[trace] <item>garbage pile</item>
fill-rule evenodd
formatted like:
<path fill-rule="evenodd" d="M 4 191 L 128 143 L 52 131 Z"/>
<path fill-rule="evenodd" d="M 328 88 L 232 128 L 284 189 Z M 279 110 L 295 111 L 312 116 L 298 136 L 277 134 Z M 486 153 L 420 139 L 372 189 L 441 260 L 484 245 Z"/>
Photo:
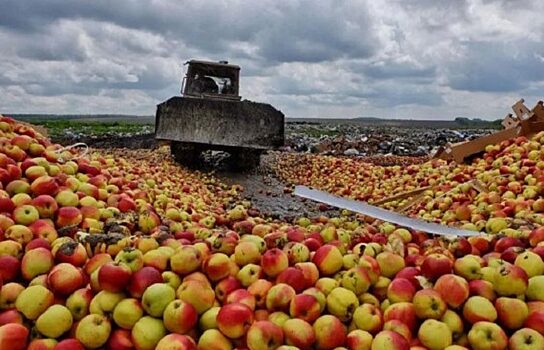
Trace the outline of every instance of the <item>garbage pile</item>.
<path fill-rule="evenodd" d="M 374 126 L 351 124 L 333 124 L 287 123 L 286 128 L 286 148 L 293 151 L 334 155 L 357 156 L 382 155 L 413 156 L 425 156 L 437 148 L 447 143 L 454 143 L 473 139 L 491 133 L 493 129 L 466 129 L 462 130 L 413 128 L 408 127 Z"/>

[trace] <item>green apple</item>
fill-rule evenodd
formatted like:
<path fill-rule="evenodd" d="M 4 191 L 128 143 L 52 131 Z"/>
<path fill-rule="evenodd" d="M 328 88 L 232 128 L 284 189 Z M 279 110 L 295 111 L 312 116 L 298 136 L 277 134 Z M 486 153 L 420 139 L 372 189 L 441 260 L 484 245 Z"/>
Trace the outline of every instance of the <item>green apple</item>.
<path fill-rule="evenodd" d="M 150 316 L 144 316 L 137 322 L 132 329 L 132 340 L 136 348 L 140 350 L 153 350 L 157 344 L 166 334 L 166 330 L 163 324 L 162 320 L 154 318 Z"/>
<path fill-rule="evenodd" d="M 168 304 L 174 300 L 176 296 L 175 290 L 168 284 L 162 283 L 155 283 L 148 287 L 144 292 L 142 298 L 142 305 L 145 311 L 150 315 L 154 317 L 162 317 L 164 310 Z"/>
<path fill-rule="evenodd" d="M 95 314 L 90 314 L 81 319 L 77 325 L 75 332 L 75 338 L 81 342 L 86 348 L 93 349 L 101 348 L 107 341 L 111 332 L 111 325 L 106 316 Z"/>
<path fill-rule="evenodd" d="M 203 313 L 199 320 L 199 326 L 201 330 L 216 329 L 218 328 L 216 318 L 221 308 L 221 307 L 217 306 L 209 309 Z"/>
<path fill-rule="evenodd" d="M 164 282 L 165 283 L 169 285 L 176 290 L 180 286 L 182 282 L 180 277 L 175 273 L 171 271 L 165 271 L 161 274 Z"/>
<path fill-rule="evenodd" d="M 144 315 L 144 311 L 141 305 L 139 300 L 134 298 L 128 298 L 120 301 L 115 307 L 113 313 L 113 319 L 116 324 L 120 327 L 126 329 L 132 329 L 135 323 Z"/>
<path fill-rule="evenodd" d="M 144 265 L 143 253 L 139 250 L 134 248 L 125 248 L 119 252 L 115 257 L 115 262 L 122 262 L 129 266 L 133 273 L 141 269 Z"/>
<path fill-rule="evenodd" d="M 36 322 L 36 327 L 39 332 L 44 335 L 51 338 L 57 338 L 66 332 L 71 328 L 73 321 L 72 315 L 69 309 L 62 305 L 55 304 L 49 307 L 43 314 L 39 316 Z"/>
<path fill-rule="evenodd" d="M 452 344 L 452 332 L 448 326 L 443 322 L 432 319 L 426 319 L 421 325 L 418 332 L 418 338 L 424 346 L 431 350 L 440 350 Z"/>
<path fill-rule="evenodd" d="M 40 285 L 34 285 L 36 286 L 31 286 L 25 289 L 19 294 L 15 303 L 16 309 L 24 315 L 27 319 L 34 320 L 38 318 L 44 311 L 52 305 L 54 301 L 54 294 L 46 288 Z"/>
<path fill-rule="evenodd" d="M 113 312 L 117 304 L 127 297 L 122 293 L 115 293 L 107 291 L 101 291 L 95 295 L 90 304 L 89 310 L 91 314 L 106 315 Z"/>
<path fill-rule="evenodd" d="M 517 256 L 515 260 L 515 264 L 523 269 L 527 274 L 529 278 L 536 276 L 540 276 L 540 275 L 544 274 L 544 263 L 541 257 L 537 254 L 530 251 L 526 251 L 521 253 Z"/>

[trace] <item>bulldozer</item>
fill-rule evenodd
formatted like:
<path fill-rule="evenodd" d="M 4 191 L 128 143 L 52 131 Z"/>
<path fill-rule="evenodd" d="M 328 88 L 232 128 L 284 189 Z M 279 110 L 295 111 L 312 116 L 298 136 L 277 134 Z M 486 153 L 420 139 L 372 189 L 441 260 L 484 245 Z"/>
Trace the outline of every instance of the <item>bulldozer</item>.
<path fill-rule="evenodd" d="M 157 106 L 155 122 L 155 136 L 157 140 L 169 142 L 172 155 L 177 162 L 190 167 L 198 166 L 202 152 L 210 150 L 227 152 L 230 156 L 230 163 L 241 169 L 250 169 L 259 165 L 261 152 L 278 148 L 284 145 L 284 114 L 269 104 L 243 100 L 239 94 L 240 67 L 224 61 L 214 62 L 198 60 L 191 60 L 185 63 L 187 67 L 186 73 L 181 83 L 181 96 L 175 96 Z"/>

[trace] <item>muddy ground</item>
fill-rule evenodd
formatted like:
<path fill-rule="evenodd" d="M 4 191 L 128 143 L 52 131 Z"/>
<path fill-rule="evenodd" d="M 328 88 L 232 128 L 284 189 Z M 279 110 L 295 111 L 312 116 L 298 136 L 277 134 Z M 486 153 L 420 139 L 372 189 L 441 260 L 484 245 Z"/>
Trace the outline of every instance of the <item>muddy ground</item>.
<path fill-rule="evenodd" d="M 261 156 L 261 166 L 249 172 L 241 172 L 230 169 L 226 160 L 226 156 L 205 157 L 205 161 L 200 165 L 200 169 L 212 172 L 219 179 L 225 183 L 231 185 L 237 184 L 243 187 L 242 197 L 250 201 L 255 209 L 259 210 L 263 216 L 290 221 L 300 217 L 314 217 L 322 215 L 331 216 L 338 215 L 338 211 L 331 208 L 320 207 L 317 203 L 297 197 L 290 193 L 286 186 L 273 175 L 273 168 L 272 157 L 265 154 Z M 69 145 L 78 142 L 83 142 L 93 148 L 100 149 L 125 148 L 134 149 L 151 149 L 161 146 L 155 139 L 153 135 L 139 135 L 130 137 L 110 137 L 106 138 L 88 137 L 73 139 L 56 139 L 52 141 L 65 145 Z"/>

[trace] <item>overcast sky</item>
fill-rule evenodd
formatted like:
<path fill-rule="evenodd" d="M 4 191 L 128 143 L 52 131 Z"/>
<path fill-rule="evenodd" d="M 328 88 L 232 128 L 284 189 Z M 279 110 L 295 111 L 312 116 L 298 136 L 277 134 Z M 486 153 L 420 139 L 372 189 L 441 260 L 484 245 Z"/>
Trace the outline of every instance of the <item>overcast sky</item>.
<path fill-rule="evenodd" d="M 544 100 L 544 0 L 471 1 L 451 0 L 307 0 L 212 1 L 194 0 L 2 0 L 0 14 L 0 113 L 111 113 L 153 115 L 156 104 L 178 93 L 183 70 L 182 63 L 192 58 L 217 60 L 224 59 L 241 66 L 241 93 L 244 98 L 271 103 L 290 117 L 383 117 L 388 118 L 449 119 L 459 116 L 501 119 L 516 100 L 523 97 L 531 109 L 539 98 Z"/>

